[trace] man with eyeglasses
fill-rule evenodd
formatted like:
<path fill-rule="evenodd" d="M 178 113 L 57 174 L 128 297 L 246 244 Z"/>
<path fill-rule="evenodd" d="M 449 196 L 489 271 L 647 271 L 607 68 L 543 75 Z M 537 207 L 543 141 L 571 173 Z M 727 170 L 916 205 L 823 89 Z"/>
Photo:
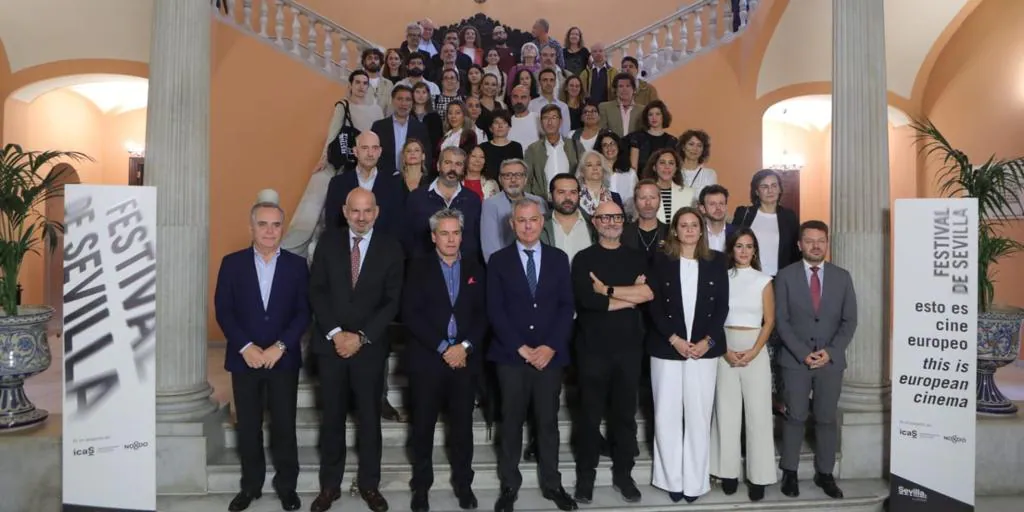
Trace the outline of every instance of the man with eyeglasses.
<path fill-rule="evenodd" d="M 485 262 L 489 260 L 490 256 L 499 250 L 512 244 L 515 240 L 515 234 L 509 222 L 513 203 L 521 198 L 526 197 L 536 200 L 541 206 L 541 214 L 546 214 L 545 201 L 536 195 L 525 192 L 526 174 L 526 163 L 521 159 L 516 158 L 503 161 L 499 173 L 499 181 L 503 191 L 483 201 L 480 225 L 481 237 L 481 245 Z"/>
<path fill-rule="evenodd" d="M 637 428 L 635 418 L 643 352 L 643 325 L 639 305 L 652 300 L 653 293 L 646 283 L 647 259 L 644 252 L 623 245 L 621 241 L 625 217 L 621 208 L 613 202 L 603 202 L 597 207 L 591 220 L 598 234 L 598 243 L 578 252 L 572 262 L 571 271 L 577 318 L 575 361 L 581 398 L 581 416 L 576 464 L 577 480 L 574 497 L 579 503 L 591 503 L 601 447 L 600 422 L 606 416 L 609 438 L 614 440 L 611 447 L 613 486 L 626 502 L 639 502 L 641 494 L 630 474 L 635 463 Z"/>
<path fill-rule="evenodd" d="M 407 25 L 406 30 L 406 38 L 399 47 L 398 51 L 404 62 L 412 53 L 418 53 L 424 57 L 424 62 L 430 59 L 433 54 L 421 49 L 421 46 L 424 41 L 423 38 L 424 29 L 419 23 L 414 22 Z M 433 43 L 429 43 L 429 47 L 433 49 Z M 433 52 L 436 53 L 436 48 Z"/>

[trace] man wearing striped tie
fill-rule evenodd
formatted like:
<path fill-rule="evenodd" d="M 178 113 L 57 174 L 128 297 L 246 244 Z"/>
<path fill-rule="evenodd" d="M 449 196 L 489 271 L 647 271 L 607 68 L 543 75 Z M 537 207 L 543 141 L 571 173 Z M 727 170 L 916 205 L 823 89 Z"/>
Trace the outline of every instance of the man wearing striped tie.
<path fill-rule="evenodd" d="M 563 368 L 568 364 L 574 309 L 569 261 L 564 251 L 539 242 L 544 219 L 540 201 L 529 196 L 514 201 L 510 220 L 517 242 L 492 254 L 487 269 L 487 308 L 494 335 L 487 359 L 495 362 L 502 400 L 501 446 L 499 452 L 499 473 L 501 492 L 495 506 L 496 512 L 512 512 L 523 478 L 519 470 L 523 425 L 529 411 L 535 418 L 540 485 L 543 497 L 552 501 L 561 510 L 576 510 L 577 504 L 562 487 L 558 464 L 559 442 L 558 411 Z"/>

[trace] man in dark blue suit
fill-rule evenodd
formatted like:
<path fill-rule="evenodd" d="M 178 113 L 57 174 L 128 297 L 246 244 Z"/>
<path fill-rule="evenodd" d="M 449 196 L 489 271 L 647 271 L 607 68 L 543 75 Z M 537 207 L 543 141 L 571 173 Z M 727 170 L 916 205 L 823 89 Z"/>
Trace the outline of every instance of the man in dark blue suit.
<path fill-rule="evenodd" d="M 376 232 L 396 235 L 396 231 L 403 209 L 403 197 L 400 178 L 394 174 L 394 169 L 384 168 L 378 165 L 382 150 L 380 139 L 374 131 L 364 131 L 357 137 L 355 151 L 357 162 L 355 169 L 350 171 L 343 171 L 331 178 L 324 204 L 325 231 L 338 227 L 347 228 L 348 224 L 342 212 L 342 208 L 350 192 L 356 188 L 363 188 L 373 193 L 380 213 L 374 226 Z"/>
<path fill-rule="evenodd" d="M 402 320 L 413 336 L 406 353 L 412 403 L 412 438 L 413 466 L 411 511 L 429 512 L 428 492 L 433 482 L 432 454 L 435 428 L 439 413 L 444 407 L 447 417 L 453 487 L 461 509 L 476 509 L 477 501 L 471 489 L 474 473 L 471 467 L 474 443 L 472 429 L 476 379 L 482 365 L 480 351 L 487 328 L 484 270 L 476 258 L 463 258 L 460 253 L 464 216 L 459 210 L 443 209 L 431 216 L 430 221 L 435 252 L 410 261 L 402 299 Z"/>
<path fill-rule="evenodd" d="M 431 159 L 428 149 L 431 145 L 426 126 L 414 116 L 410 115 L 413 104 L 413 92 L 410 87 L 403 85 L 396 85 L 391 92 L 391 104 L 393 111 L 392 115 L 374 122 L 371 129 L 380 138 L 381 154 L 377 166 L 383 173 L 401 173 L 401 153 L 407 140 L 412 139 L 420 141 L 424 149 L 424 168 L 428 170 Z"/>
<path fill-rule="evenodd" d="M 724 186 L 717 184 L 712 184 L 701 189 L 698 200 L 699 210 L 704 215 L 707 226 L 707 240 L 710 249 L 721 252 L 725 252 L 726 241 L 730 238 L 736 229 L 732 224 L 725 222 L 728 211 L 728 204 L 729 192 Z"/>
<path fill-rule="evenodd" d="M 217 321 L 227 340 L 225 368 L 231 373 L 237 426 L 238 446 L 242 467 L 241 492 L 230 502 L 229 511 L 244 511 L 253 500 L 261 496 L 266 470 L 263 447 L 263 429 L 264 403 L 270 403 L 271 453 L 276 474 L 272 483 L 285 510 L 296 510 L 302 505 L 295 491 L 299 469 L 295 426 L 299 370 L 301 366 L 300 340 L 310 323 L 308 296 L 309 275 L 305 259 L 280 248 L 285 214 L 275 201 L 258 202 L 251 211 L 252 246 L 225 256 L 219 270 L 214 300 Z"/>
<path fill-rule="evenodd" d="M 438 211 L 447 208 L 460 210 L 463 214 L 465 222 L 462 238 L 462 255 L 467 258 L 481 259 L 480 244 L 480 223 L 482 203 L 476 193 L 462 186 L 461 181 L 465 175 L 466 153 L 458 147 L 449 147 L 442 151 L 438 159 L 438 177 L 427 187 L 421 187 L 409 193 L 405 206 L 406 212 L 402 220 L 404 237 L 403 241 L 406 254 L 413 258 L 435 252 L 429 225 L 429 218 Z"/>
<path fill-rule="evenodd" d="M 496 512 L 512 512 L 522 481 L 519 467 L 523 425 L 530 409 L 535 419 L 539 476 L 543 497 L 554 502 L 560 510 L 577 510 L 577 504 L 562 487 L 558 464 L 559 439 L 558 412 L 563 369 L 569 362 L 569 343 L 572 330 L 574 307 L 569 262 L 565 252 L 539 242 L 544 219 L 540 201 L 526 196 L 514 203 L 510 220 L 516 235 L 516 243 L 492 254 L 488 264 L 487 308 L 494 335 L 487 359 L 496 363 L 502 399 L 501 444 L 499 456 L 499 474 L 502 492 L 495 505 Z"/>

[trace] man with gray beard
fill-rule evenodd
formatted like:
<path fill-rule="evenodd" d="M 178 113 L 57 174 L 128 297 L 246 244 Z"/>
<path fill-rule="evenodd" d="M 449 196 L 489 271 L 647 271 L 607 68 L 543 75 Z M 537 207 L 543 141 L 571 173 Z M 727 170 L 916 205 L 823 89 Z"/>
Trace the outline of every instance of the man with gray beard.
<path fill-rule="evenodd" d="M 525 196 L 537 200 L 543 206 L 544 202 L 542 198 L 525 192 L 526 174 L 526 163 L 519 158 L 502 161 L 499 173 L 499 181 L 504 191 L 483 201 L 480 225 L 481 237 L 481 245 L 485 262 L 489 260 L 491 254 L 515 242 L 515 235 L 509 222 L 512 211 L 512 204 Z"/>

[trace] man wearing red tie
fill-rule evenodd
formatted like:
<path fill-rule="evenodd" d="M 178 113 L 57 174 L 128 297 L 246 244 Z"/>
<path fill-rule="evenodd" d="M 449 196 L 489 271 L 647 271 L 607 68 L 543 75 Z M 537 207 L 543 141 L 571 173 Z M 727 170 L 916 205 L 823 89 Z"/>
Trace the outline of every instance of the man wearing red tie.
<path fill-rule="evenodd" d="M 852 280 L 847 271 L 824 261 L 829 245 L 828 227 L 824 222 L 812 220 L 804 223 L 799 227 L 798 242 L 803 259 L 780 270 L 774 279 L 776 302 L 776 327 L 785 347 L 779 356 L 787 414 L 783 429 L 780 466 L 783 472 L 781 490 L 788 497 L 800 496 L 797 475 L 801 447 L 813 391 L 813 410 L 815 421 L 815 472 L 814 483 L 832 498 L 842 498 L 843 494 L 832 475 L 837 447 L 837 409 L 846 362 L 845 351 L 857 327 L 857 305 Z"/>

